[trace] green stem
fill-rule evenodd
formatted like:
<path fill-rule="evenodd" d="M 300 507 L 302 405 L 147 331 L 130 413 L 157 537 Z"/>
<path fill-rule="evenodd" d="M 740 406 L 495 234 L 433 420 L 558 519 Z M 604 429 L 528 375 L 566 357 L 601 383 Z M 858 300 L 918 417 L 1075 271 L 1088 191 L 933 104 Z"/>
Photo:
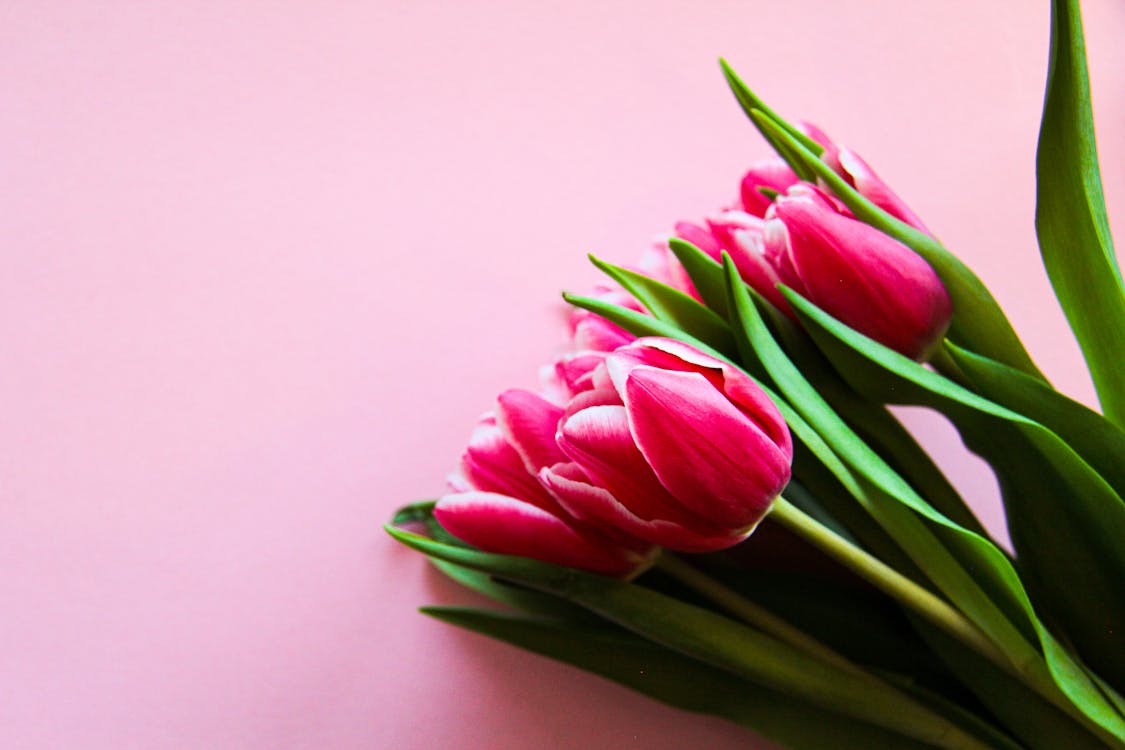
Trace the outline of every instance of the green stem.
<path fill-rule="evenodd" d="M 952 606 L 873 556 L 844 539 L 781 497 L 774 502 L 771 517 L 816 546 L 901 604 L 968 646 L 1022 682 L 1098 736 L 1108 741 L 1110 737 L 1105 730 L 1093 722 L 1055 684 L 1041 658 L 1015 663 L 1007 658 L 984 633 Z"/>
<path fill-rule="evenodd" d="M 993 746 L 961 729 L 932 707 L 917 701 L 916 697 L 903 693 L 900 689 L 869 672 L 807 634 L 699 570 L 678 557 L 665 551 L 658 558 L 656 567 L 722 607 L 743 621 L 823 662 L 855 676 L 870 686 L 870 690 L 893 700 L 887 710 L 922 711 L 930 721 L 935 719 L 944 727 L 936 737 L 920 733 L 913 736 L 948 750 L 993 750 Z"/>
<path fill-rule="evenodd" d="M 664 552 L 655 566 L 722 607 L 743 621 L 830 664 L 857 674 L 869 676 L 867 672 L 833 650 L 794 626 L 697 569 L 675 555 Z"/>
<path fill-rule="evenodd" d="M 865 551 L 852 544 L 815 520 L 781 497 L 776 500 L 770 513 L 771 517 L 814 545 L 908 608 L 1009 672 L 1013 665 L 988 637 L 951 605 Z"/>

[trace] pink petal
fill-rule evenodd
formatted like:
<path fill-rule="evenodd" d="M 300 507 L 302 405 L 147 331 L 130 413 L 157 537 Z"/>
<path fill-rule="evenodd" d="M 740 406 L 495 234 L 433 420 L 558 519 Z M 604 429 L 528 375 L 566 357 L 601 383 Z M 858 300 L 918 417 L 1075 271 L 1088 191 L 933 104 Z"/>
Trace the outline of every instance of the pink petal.
<path fill-rule="evenodd" d="M 777 288 L 780 279 L 773 265 L 767 260 L 764 233 L 766 222 L 740 211 L 728 211 L 709 220 L 709 226 L 728 252 L 741 278 L 756 291 L 784 312 L 789 313 L 788 304 Z"/>
<path fill-rule="evenodd" d="M 750 419 L 699 373 L 674 372 L 639 366 L 630 372 L 626 386 L 625 401 L 630 426 L 637 446 L 663 485 L 682 503 L 696 513 L 719 525 L 739 527 L 753 526 L 764 516 L 773 500 L 787 484 L 790 476 L 790 457 Z"/>
<path fill-rule="evenodd" d="M 614 544 L 593 529 L 580 531 L 554 515 L 510 497 L 486 492 L 473 492 L 443 496 L 434 507 L 434 516 L 444 529 L 456 537 L 484 551 L 532 558 L 559 565 L 583 569 L 614 576 L 626 576 L 646 561 L 644 556 Z"/>
<path fill-rule="evenodd" d="M 675 227 L 676 236 L 694 245 L 715 261 L 721 263 L 721 253 L 723 248 L 718 240 L 707 229 L 688 222 L 677 222 Z"/>
<path fill-rule="evenodd" d="M 762 218 L 772 201 L 759 191 L 759 187 L 768 188 L 782 194 L 792 185 L 798 182 L 799 178 L 782 159 L 770 159 L 752 165 L 742 179 L 740 190 L 742 207 L 746 212 Z"/>
<path fill-rule="evenodd" d="M 557 440 L 564 454 L 580 467 L 596 484 L 604 488 L 628 508 L 631 513 L 645 520 L 660 519 L 691 528 L 707 528 L 712 525 L 701 516 L 689 512 L 661 484 L 634 443 L 624 406 L 592 406 L 563 419 Z"/>
<path fill-rule="evenodd" d="M 692 553 L 709 552 L 727 548 L 741 541 L 750 532 L 686 527 L 663 519 L 646 519 L 639 517 L 606 490 L 593 484 L 576 463 L 564 463 L 542 470 L 539 478 L 569 513 L 583 521 L 609 529 L 614 529 L 672 550 Z"/>
<path fill-rule="evenodd" d="M 461 460 L 461 474 L 477 490 L 511 496 L 532 504 L 551 512 L 559 511 L 557 504 L 533 475 L 529 473 L 520 455 L 507 440 L 498 426 L 492 422 L 482 422 L 474 431 Z"/>
<path fill-rule="evenodd" d="M 847 148 L 841 148 L 838 156 L 841 170 L 850 183 L 866 198 L 893 216 L 927 234 L 931 234 L 919 217 L 890 188 L 870 167 L 862 158 Z"/>
<path fill-rule="evenodd" d="M 563 457 L 555 442 L 555 435 L 563 409 L 538 395 L 524 389 L 511 389 L 499 394 L 496 416 L 498 426 L 522 459 L 529 474 L 537 474 L 540 468 L 559 462 Z"/>
<path fill-rule="evenodd" d="M 794 202 L 778 205 L 778 215 L 787 227 L 793 261 L 807 297 L 830 314 L 862 333 L 907 356 L 919 358 L 945 333 L 952 311 L 950 300 L 938 276 L 922 258 L 900 242 L 865 224 L 812 205 Z"/>
<path fill-rule="evenodd" d="M 624 348 L 618 350 L 607 358 L 606 367 L 620 393 L 625 392 L 628 375 L 636 367 L 643 365 L 675 371 L 698 373 L 707 379 L 710 384 L 722 393 L 791 459 L 792 453 L 791 437 L 782 415 L 773 402 L 751 377 L 736 367 L 708 355 L 685 343 L 662 337 L 645 337 Z"/>

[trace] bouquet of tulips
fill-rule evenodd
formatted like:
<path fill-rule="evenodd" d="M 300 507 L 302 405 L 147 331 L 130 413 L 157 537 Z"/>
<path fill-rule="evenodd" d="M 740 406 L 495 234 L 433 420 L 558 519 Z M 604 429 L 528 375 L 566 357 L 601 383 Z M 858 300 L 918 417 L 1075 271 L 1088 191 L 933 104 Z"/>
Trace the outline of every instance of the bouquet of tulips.
<path fill-rule="evenodd" d="M 1076 0 L 1053 0 L 1050 66 L 1038 154 L 1037 230 L 1043 263 L 1086 359 L 1103 411 L 1098 414 L 1055 390 L 1037 369 L 991 294 L 860 157 L 811 125 L 784 121 L 723 64 L 736 99 L 779 157 L 747 171 L 738 203 L 699 224 L 681 223 L 633 269 L 593 260 L 609 280 L 585 296 L 564 295 L 572 306 L 573 351 L 543 369 L 541 390 L 505 390 L 473 432 L 447 496 L 402 508 L 386 529 L 458 582 L 499 601 L 502 609 L 427 607 L 426 614 L 601 674 L 672 705 L 728 718 L 793 748 L 1125 748 L 1125 290 L 1112 247 L 1099 180 L 1080 16 Z M 1013 551 L 996 544 L 934 462 L 886 406 L 926 406 L 948 417 L 969 449 L 989 463 L 1001 486 Z"/>

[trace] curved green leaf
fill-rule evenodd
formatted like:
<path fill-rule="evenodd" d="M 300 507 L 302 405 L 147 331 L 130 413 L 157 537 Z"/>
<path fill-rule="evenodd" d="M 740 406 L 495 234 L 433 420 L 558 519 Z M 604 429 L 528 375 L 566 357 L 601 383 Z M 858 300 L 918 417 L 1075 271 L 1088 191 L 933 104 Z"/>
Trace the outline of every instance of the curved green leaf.
<path fill-rule="evenodd" d="M 787 288 L 786 296 L 820 347 L 853 387 L 873 398 L 901 403 L 937 404 L 955 422 L 965 411 L 976 410 L 983 414 L 1013 421 L 1013 426 L 1050 460 L 1057 460 L 1065 483 L 1083 481 L 1104 500 L 1113 500 L 1112 489 L 1090 470 L 1083 476 L 1081 459 L 1048 430 L 975 395 L 939 375 L 855 332 Z M 994 570 L 1001 575 L 986 579 L 995 596 L 1003 596 L 1008 603 L 1005 609 L 1013 615 L 1012 604 L 1017 605 L 1021 628 L 1033 628 L 1051 676 L 1059 687 L 1093 721 L 1116 736 L 1121 745 L 1125 745 L 1125 722 L 1073 659 L 1058 643 L 1037 618 L 1018 578 L 998 550 L 992 552 L 965 533 L 942 536 L 945 542 L 963 553 L 979 556 L 980 566 L 974 573 L 979 576 Z"/>
<path fill-rule="evenodd" d="M 720 264 L 690 242 L 677 238 L 673 238 L 668 241 L 670 249 L 684 268 L 691 280 L 694 287 L 708 307 L 725 320 L 729 318 L 725 281 Z"/>
<path fill-rule="evenodd" d="M 995 403 L 1039 423 L 1053 432 L 1073 449 L 1087 463 L 1112 486 L 1119 496 L 1125 495 L 1125 432 L 1096 412 L 1054 390 L 1041 381 L 1007 366 L 963 349 L 945 341 L 945 349 L 973 390 Z"/>
<path fill-rule="evenodd" d="M 1057 297 L 1082 350 L 1106 417 L 1120 426 L 1125 426 L 1125 299 L 1125 288 L 1113 247 L 1100 178 L 1081 17 L 1078 0 L 1053 0 L 1049 70 L 1036 162 L 1037 184 L 1036 226 L 1042 258 Z"/>
<path fill-rule="evenodd" d="M 672 706 L 686 710 L 724 717 L 796 750 L 868 750 L 874 748 L 925 750 L 931 746 L 813 706 L 813 705 L 681 655 L 619 629 L 567 626 L 551 621 L 465 608 L 430 607 L 421 609 L 427 615 L 598 674 Z"/>
<path fill-rule="evenodd" d="M 631 294 L 659 320 L 671 324 L 720 351 L 734 352 L 734 341 L 726 321 L 714 312 L 687 295 L 674 288 L 636 272 L 604 262 L 590 254 L 591 262 L 618 283 Z"/>
<path fill-rule="evenodd" d="M 522 558 L 486 553 L 444 544 L 388 525 L 387 532 L 402 543 L 429 556 L 487 572 L 563 598 L 588 609 L 646 639 L 770 688 L 822 707 L 940 747 L 985 749 L 989 745 L 971 736 L 950 721 L 884 683 L 870 676 L 825 663 L 786 643 L 703 608 L 630 583 Z"/>
<path fill-rule="evenodd" d="M 1072 719 L 1007 673 L 977 656 L 958 642 L 919 618 L 913 618 L 915 627 L 933 650 L 939 654 L 948 667 L 1006 727 L 1031 750 L 1104 750 L 1105 745 Z"/>

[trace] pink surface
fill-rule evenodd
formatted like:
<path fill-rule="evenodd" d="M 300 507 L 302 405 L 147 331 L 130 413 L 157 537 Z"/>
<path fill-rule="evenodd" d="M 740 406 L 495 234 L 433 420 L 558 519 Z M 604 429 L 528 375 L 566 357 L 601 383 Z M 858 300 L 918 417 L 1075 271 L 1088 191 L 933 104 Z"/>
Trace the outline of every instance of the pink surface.
<path fill-rule="evenodd" d="M 677 219 L 696 217 L 734 196 L 742 167 L 767 151 L 726 93 L 713 59 L 724 53 L 781 113 L 810 118 L 865 155 L 944 239 L 980 272 L 1021 329 L 1034 356 L 1056 383 L 1089 402 L 1092 390 L 1034 250 L 1032 161 L 1046 60 L 1046 3 L 1005 2 L 707 3 L 432 3 L 20 3 L 0 10 L 0 570 L 0 745 L 12 748 L 431 748 L 746 747 L 749 735 L 725 722 L 672 711 L 599 679 L 431 621 L 413 611 L 419 604 L 473 602 L 379 529 L 396 504 L 439 492 L 478 413 L 506 386 L 527 384 L 561 340 L 558 288 L 582 289 L 595 278 L 584 251 L 627 262 Z M 1125 223 L 1125 9 L 1115 0 L 1085 2 L 1106 194 L 1120 234 Z M 912 417 L 995 524 L 993 482 L 934 418 Z"/>

